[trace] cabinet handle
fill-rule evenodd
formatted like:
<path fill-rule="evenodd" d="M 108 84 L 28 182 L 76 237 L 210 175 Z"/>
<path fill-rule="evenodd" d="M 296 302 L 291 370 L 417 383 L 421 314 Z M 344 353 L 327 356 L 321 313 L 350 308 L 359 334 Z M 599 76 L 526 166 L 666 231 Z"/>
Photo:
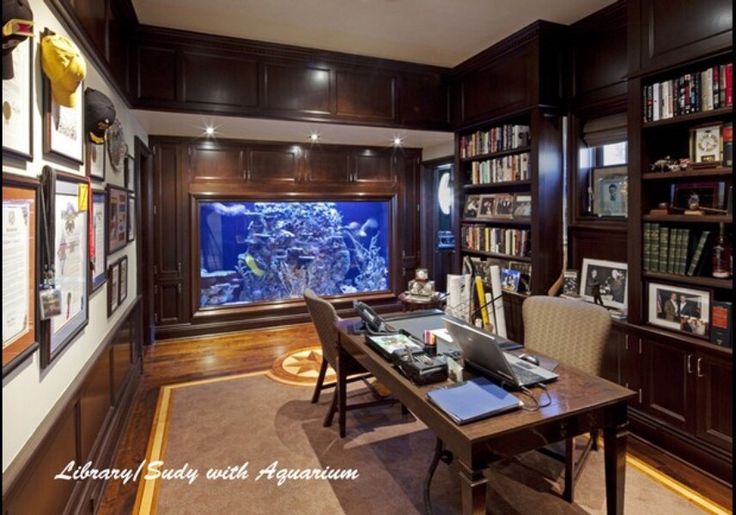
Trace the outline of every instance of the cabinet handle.
<path fill-rule="evenodd" d="M 629 349 L 629 334 L 625 335 L 625 350 L 628 351 Z"/>
<path fill-rule="evenodd" d="M 698 358 L 697 361 L 696 365 L 697 369 L 697 377 L 700 378 L 704 377 L 704 374 L 701 373 L 701 366 L 702 358 Z"/>
<path fill-rule="evenodd" d="M 177 286 L 177 290 L 178 294 L 181 294 L 182 290 L 182 288 L 181 284 L 178 284 Z"/>
<path fill-rule="evenodd" d="M 181 261 L 177 262 L 177 272 L 180 273 L 181 273 L 181 262 L 179 262 Z"/>
<path fill-rule="evenodd" d="M 692 374 L 693 373 L 691 361 L 692 359 L 692 355 L 688 354 L 687 357 L 687 372 L 688 374 Z"/>
<path fill-rule="evenodd" d="M 642 355 L 642 344 L 641 339 L 639 339 L 638 344 L 638 354 Z"/>
<path fill-rule="evenodd" d="M 642 390 L 640 387 L 638 390 L 638 399 L 640 405 L 642 402 Z"/>

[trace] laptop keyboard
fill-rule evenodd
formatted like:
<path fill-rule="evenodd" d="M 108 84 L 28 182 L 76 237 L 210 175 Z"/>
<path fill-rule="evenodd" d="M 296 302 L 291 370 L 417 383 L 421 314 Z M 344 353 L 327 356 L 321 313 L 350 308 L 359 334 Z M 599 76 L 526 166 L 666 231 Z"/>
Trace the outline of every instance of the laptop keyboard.
<path fill-rule="evenodd" d="M 513 364 L 512 367 L 514 372 L 522 385 L 532 384 L 537 383 L 542 383 L 545 379 L 544 377 L 531 371 L 524 367 L 532 365 L 520 364 Z"/>

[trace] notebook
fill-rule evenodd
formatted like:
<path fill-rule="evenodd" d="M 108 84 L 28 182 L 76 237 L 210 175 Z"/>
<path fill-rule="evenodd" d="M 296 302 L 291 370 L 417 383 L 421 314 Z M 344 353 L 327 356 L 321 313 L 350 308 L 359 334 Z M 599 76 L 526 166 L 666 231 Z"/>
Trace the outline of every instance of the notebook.
<path fill-rule="evenodd" d="M 492 383 L 484 377 L 477 377 L 468 381 L 430 391 L 427 395 L 428 399 L 451 418 L 454 422 L 460 425 L 489 417 L 501 413 L 520 408 L 522 404 L 520 400 L 497 385 Z"/>

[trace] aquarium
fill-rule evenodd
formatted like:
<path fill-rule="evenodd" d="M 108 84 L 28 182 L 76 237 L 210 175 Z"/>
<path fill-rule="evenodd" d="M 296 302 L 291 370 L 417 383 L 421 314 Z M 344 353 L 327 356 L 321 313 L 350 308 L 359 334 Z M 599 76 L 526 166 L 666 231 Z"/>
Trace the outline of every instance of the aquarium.
<path fill-rule="evenodd" d="M 388 290 L 389 251 L 389 200 L 373 201 L 307 202 L 281 201 L 199 201 L 200 239 L 200 307 L 256 303 L 301 298 L 303 291 L 309 287 L 321 296 L 336 296 Z"/>

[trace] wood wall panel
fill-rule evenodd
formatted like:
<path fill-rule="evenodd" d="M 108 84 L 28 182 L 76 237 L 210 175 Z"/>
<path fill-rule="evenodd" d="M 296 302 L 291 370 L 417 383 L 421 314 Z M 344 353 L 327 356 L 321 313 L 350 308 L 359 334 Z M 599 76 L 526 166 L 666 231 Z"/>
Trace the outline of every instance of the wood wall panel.
<path fill-rule="evenodd" d="M 582 270 L 582 263 L 584 258 L 593 259 L 599 259 L 620 262 L 627 262 L 627 252 L 626 245 L 627 237 L 625 231 L 610 231 L 603 227 L 598 229 L 592 228 L 570 227 L 569 232 L 569 244 L 571 251 L 568 264 L 568 269 Z"/>
<path fill-rule="evenodd" d="M 128 49 L 129 33 L 132 29 L 127 25 L 128 21 L 123 15 L 118 13 L 117 2 L 110 1 L 108 4 L 108 28 L 107 37 L 106 58 L 112 74 L 121 88 L 125 91 L 129 91 L 128 76 Z"/>
<path fill-rule="evenodd" d="M 395 75 L 376 72 L 365 72 L 343 69 L 336 72 L 336 116 L 341 117 L 349 117 L 357 119 L 388 121 L 395 121 L 395 94 L 396 82 Z"/>
<path fill-rule="evenodd" d="M 353 161 L 355 180 L 358 182 L 381 182 L 390 183 L 394 182 L 396 178 L 393 173 L 395 156 L 386 152 L 366 151 L 353 156 Z"/>
<path fill-rule="evenodd" d="M 183 299 L 181 293 L 181 282 L 177 280 L 173 282 L 169 281 L 160 281 L 157 285 L 155 309 L 158 319 L 156 322 L 160 324 L 175 323 L 181 321 L 184 317 Z M 166 245 L 163 242 L 156 246 Z"/>
<path fill-rule="evenodd" d="M 181 74 L 183 85 L 183 103 L 194 103 L 211 104 L 227 107 L 239 108 L 256 106 L 258 102 L 258 66 L 255 60 L 232 56 L 225 53 L 216 54 L 212 53 L 182 52 L 182 66 Z"/>
<path fill-rule="evenodd" d="M 296 149 L 254 149 L 250 151 L 250 157 L 248 169 L 248 177 L 250 181 L 265 183 L 276 183 L 295 182 L 298 178 L 298 158 L 299 151 Z"/>
<path fill-rule="evenodd" d="M 176 53 L 173 49 L 141 46 L 137 51 L 138 62 L 137 89 L 137 98 L 142 101 L 173 101 L 177 99 L 177 76 Z"/>
<path fill-rule="evenodd" d="M 81 456 L 88 456 L 90 453 L 105 419 L 111 407 L 111 351 L 104 352 L 93 366 L 82 387 L 79 403 L 80 419 L 80 448 Z"/>
<path fill-rule="evenodd" d="M 179 236 L 178 226 L 181 222 L 177 208 L 177 204 L 174 200 L 178 192 L 178 185 L 179 181 L 177 173 L 178 159 L 177 148 L 173 146 L 162 146 L 157 149 L 154 157 L 156 172 L 154 179 L 156 185 L 154 203 L 157 211 L 154 219 L 154 226 L 155 241 L 163 242 L 167 244 L 158 246 L 155 251 L 154 265 L 158 276 L 162 278 L 178 276 L 180 272 L 179 257 L 181 250 L 181 242 Z"/>
<path fill-rule="evenodd" d="M 220 146 L 214 147 L 207 144 L 190 146 L 188 150 L 189 158 L 189 179 L 195 181 L 240 180 L 246 180 L 245 171 L 244 154 L 245 150 L 241 147 L 226 147 Z"/>
<path fill-rule="evenodd" d="M 306 151 L 305 160 L 307 169 L 306 174 L 308 182 L 325 183 L 341 183 L 351 181 L 351 175 L 349 159 L 350 153 L 324 150 L 319 148 L 313 148 Z"/>
<path fill-rule="evenodd" d="M 113 340 L 110 351 L 111 367 L 111 395 L 113 404 L 117 405 L 120 401 L 126 381 L 127 375 L 129 374 L 134 355 L 134 325 L 132 320 L 123 324 Z"/>
<path fill-rule="evenodd" d="M 435 123 L 440 120 L 449 122 L 448 109 L 448 99 L 446 81 L 442 75 L 406 75 L 401 77 L 399 90 L 400 122 L 409 125 L 416 124 Z"/>
<path fill-rule="evenodd" d="M 290 65 L 275 63 L 266 63 L 264 80 L 265 84 L 265 108 L 270 109 L 309 113 L 329 114 L 331 110 L 331 75 L 330 68 L 305 65 Z"/>
<path fill-rule="evenodd" d="M 106 18 L 107 14 L 106 9 L 107 5 L 107 1 L 93 0 L 72 0 L 72 6 L 76 15 L 86 33 L 95 47 L 101 49 L 105 56 L 106 40 Z"/>

